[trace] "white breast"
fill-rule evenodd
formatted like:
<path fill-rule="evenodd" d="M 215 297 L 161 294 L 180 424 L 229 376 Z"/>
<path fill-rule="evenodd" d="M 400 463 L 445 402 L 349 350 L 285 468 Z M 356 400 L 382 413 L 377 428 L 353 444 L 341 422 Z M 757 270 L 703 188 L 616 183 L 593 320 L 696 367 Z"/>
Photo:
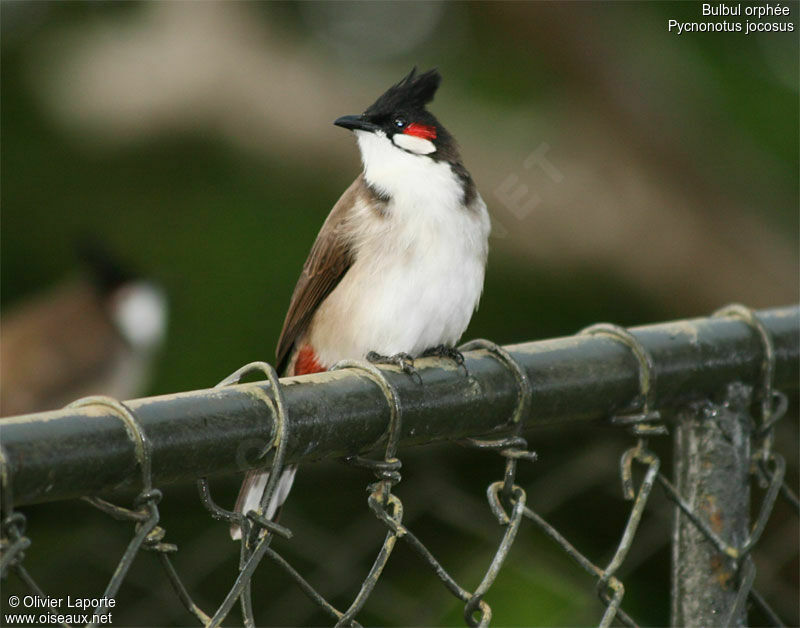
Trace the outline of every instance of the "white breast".
<path fill-rule="evenodd" d="M 373 134 L 365 134 L 366 138 L 359 137 L 368 182 L 393 198 L 382 216 L 364 202 L 352 214 L 356 260 L 337 287 L 320 306 L 309 331 L 309 340 L 323 363 L 329 365 L 341 359 L 363 359 L 370 350 L 388 356 L 400 352 L 418 355 L 427 348 L 441 344 L 455 345 L 466 328 L 481 295 L 488 244 L 489 222 L 486 206 L 479 196 L 468 209 L 464 207 L 462 189 L 449 164 L 406 153 L 384 138 L 376 137 L 392 149 L 387 158 L 383 145 L 371 145 Z"/>

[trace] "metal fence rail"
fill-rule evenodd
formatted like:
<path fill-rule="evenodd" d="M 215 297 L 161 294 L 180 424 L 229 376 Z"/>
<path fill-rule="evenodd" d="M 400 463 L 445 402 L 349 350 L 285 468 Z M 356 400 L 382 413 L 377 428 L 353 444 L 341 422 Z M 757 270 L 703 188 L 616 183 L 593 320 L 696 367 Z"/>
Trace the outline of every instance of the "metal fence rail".
<path fill-rule="evenodd" d="M 399 538 L 407 542 L 465 606 L 465 621 L 471 625 L 487 625 L 492 615 L 485 598 L 524 520 L 532 521 L 598 580 L 598 593 L 606 605 L 601 626 L 616 620 L 636 625 L 620 607 L 625 588 L 615 575 L 626 557 L 652 488 L 658 483 L 674 503 L 672 617 L 674 624 L 744 624 L 748 599 L 779 622 L 752 586 L 755 574 L 750 555 L 779 495 L 797 507 L 797 498 L 783 481 L 783 460 L 772 448 L 772 428 L 786 409 L 785 397 L 777 390 L 797 390 L 800 373 L 800 308 L 793 306 L 756 312 L 734 305 L 711 317 L 626 329 L 608 325 L 593 326 L 576 336 L 503 347 L 480 341 L 465 346 L 465 367 L 434 359 L 418 360 L 418 378 L 393 369 L 346 362 L 331 372 L 280 380 L 266 363 L 249 364 L 213 389 L 121 402 L 91 397 L 58 411 L 8 418 L 0 423 L 2 450 L 2 574 L 13 571 L 34 591 L 41 592 L 21 561 L 30 543 L 18 506 L 134 488 L 140 493 L 130 510 L 93 497 L 89 502 L 113 516 L 135 522 L 135 534 L 104 594 L 113 598 L 140 548 L 157 551 L 181 601 L 203 625 L 219 625 L 239 600 L 246 625 L 253 625 L 249 580 L 262 558 L 266 556 L 289 573 L 304 592 L 339 625 L 354 625 Z M 168 558 L 174 547 L 165 542 L 158 515 L 159 484 L 269 464 L 277 471 L 286 463 L 343 456 L 376 472 L 368 505 L 387 529 L 386 539 L 356 599 L 344 612 L 333 607 L 282 557 L 269 546 L 274 534 L 290 538 L 291 532 L 252 511 L 244 519 L 215 505 L 206 479 L 199 482 L 202 500 L 215 518 L 241 523 L 246 530 L 241 548 L 240 573 L 222 604 L 211 614 L 197 608 Z M 525 491 L 514 482 L 517 461 L 534 459 L 521 433 L 535 424 L 606 420 L 630 429 L 636 441 L 621 460 L 623 487 L 633 506 L 613 558 L 604 568 L 591 562 L 527 505 Z M 481 581 L 472 591 L 460 586 L 402 520 L 402 504 L 391 488 L 400 481 L 398 447 L 465 438 L 473 446 L 497 450 L 506 460 L 504 478 L 488 487 L 489 505 L 506 532 Z M 647 446 L 647 437 L 665 432 L 668 424 L 676 427 L 676 477 L 672 483 L 659 472 L 660 461 Z M 767 488 L 752 528 L 749 522 L 749 478 L 753 473 Z M 708 558 L 714 558 L 716 588 L 707 584 Z M 266 382 L 237 383 L 253 372 L 268 376 Z M 633 463 L 645 468 L 644 481 L 634 486 Z M 385 454 L 374 460 L 360 455 L 380 445 Z M 267 486 L 262 506 L 275 486 Z"/>

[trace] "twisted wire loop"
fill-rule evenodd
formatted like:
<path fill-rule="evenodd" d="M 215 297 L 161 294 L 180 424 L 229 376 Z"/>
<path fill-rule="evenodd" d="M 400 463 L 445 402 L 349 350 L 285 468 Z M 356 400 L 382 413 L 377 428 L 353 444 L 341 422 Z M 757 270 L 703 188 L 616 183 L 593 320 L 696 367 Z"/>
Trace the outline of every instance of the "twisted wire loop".
<path fill-rule="evenodd" d="M 652 357 L 639 340 L 628 329 L 612 324 L 602 323 L 585 328 L 581 333 L 588 335 L 607 335 L 621 342 L 631 349 L 639 364 L 639 382 L 642 405 L 640 412 L 613 416 L 612 422 L 631 426 L 631 431 L 637 438 L 636 444 L 621 455 L 620 462 L 620 475 L 624 498 L 633 502 L 622 536 L 614 555 L 604 570 L 598 584 L 598 593 L 610 607 L 615 602 L 618 609 L 623 593 L 616 589 L 609 601 L 607 594 L 609 580 L 614 576 L 625 560 L 635 537 L 640 521 L 660 468 L 660 459 L 646 447 L 646 437 L 652 435 L 662 435 L 667 433 L 666 426 L 653 424 L 661 419 L 660 411 L 653 409 L 655 393 L 655 369 Z M 634 461 L 647 466 L 647 470 L 638 491 L 634 491 L 633 472 L 632 468 Z"/>
<path fill-rule="evenodd" d="M 247 375 L 260 372 L 265 375 L 270 384 L 273 397 L 268 396 L 259 388 L 254 386 L 252 390 L 265 404 L 274 420 L 274 429 L 269 443 L 260 454 L 259 458 L 265 457 L 271 450 L 275 451 L 268 480 L 256 510 L 245 513 L 237 513 L 221 508 L 212 498 L 207 478 L 198 479 L 198 489 L 202 503 L 210 512 L 215 519 L 238 525 L 241 530 L 239 573 L 233 585 L 214 614 L 204 622 L 206 626 L 219 626 L 239 599 L 244 625 L 250 628 L 256 626 L 252 604 L 251 580 L 275 533 L 291 539 L 291 531 L 271 521 L 264 516 L 265 509 L 276 489 L 284 463 L 288 431 L 288 422 L 282 387 L 275 369 L 266 362 L 256 361 L 244 365 L 218 383 L 215 388 L 238 384 Z"/>
<path fill-rule="evenodd" d="M 771 510 L 774 503 L 767 500 L 772 494 L 776 478 L 769 470 L 770 462 L 777 468 L 784 466 L 782 461 L 775 458 L 772 449 L 774 441 L 774 426 L 785 415 L 788 408 L 788 399 L 785 394 L 774 389 L 775 354 L 774 341 L 771 334 L 754 310 L 741 304 L 730 304 L 715 312 L 714 317 L 736 318 L 743 321 L 758 335 L 763 347 L 761 374 L 762 379 L 758 396 L 760 403 L 761 424 L 756 427 L 755 434 L 761 444 L 754 457 L 757 462 L 756 468 L 761 487 L 768 489 L 757 521 L 761 520 L 763 511 L 767 506 Z M 800 500 L 781 477 L 780 484 L 780 492 L 788 503 L 800 514 Z M 770 517 L 768 512 L 766 518 Z"/>
<path fill-rule="evenodd" d="M 178 551 L 175 545 L 162 542 L 166 531 L 158 526 L 159 516 L 157 505 L 162 496 L 161 492 L 153 487 L 151 471 L 152 451 L 150 443 L 131 409 L 118 400 L 104 396 L 91 396 L 76 400 L 67 406 L 74 408 L 90 406 L 101 406 L 111 409 L 122 421 L 134 445 L 134 451 L 141 474 L 142 490 L 134 501 L 132 510 L 93 496 L 83 496 L 82 500 L 115 519 L 135 523 L 135 532 L 103 594 L 104 599 L 115 598 L 136 556 L 141 549 L 158 552 L 172 584 L 187 609 L 202 622 L 208 617 L 192 602 L 166 554 Z M 0 476 L 2 480 L 2 504 L 4 512 L 10 513 L 3 519 L 3 537 L 7 534 L 14 540 L 0 562 L 4 577 L 9 567 L 13 569 L 30 590 L 43 599 L 46 595 L 22 565 L 23 550 L 30 546 L 30 541 L 24 535 L 24 515 L 14 512 L 10 478 L 4 453 L 0 447 Z M 100 616 L 108 609 L 102 604 L 94 614 Z"/>
<path fill-rule="evenodd" d="M 245 528 L 250 526 L 245 513 L 237 513 L 222 508 L 213 500 L 207 478 L 203 477 L 196 482 L 202 505 L 209 511 L 213 518 L 240 526 L 243 533 L 241 538 L 245 539 Z M 274 390 L 278 390 L 271 381 L 278 378 L 269 371 L 274 371 L 271 366 L 264 362 L 252 362 L 241 367 L 216 384 L 215 389 L 239 383 L 243 377 L 254 372 L 262 372 L 269 378 Z M 279 440 L 282 421 L 282 414 L 276 412 L 271 398 L 262 392 L 260 388 L 253 387 L 252 392 L 256 395 L 266 404 L 272 415 L 276 417 L 270 441 L 259 457 L 264 457 Z"/>
<path fill-rule="evenodd" d="M 374 460 L 359 456 L 351 456 L 345 459 L 351 464 L 369 469 L 375 474 L 378 481 L 369 487 L 368 505 L 375 515 L 388 529 L 384 542 L 357 596 L 347 611 L 338 618 L 336 626 L 356 625 L 354 618 L 366 602 L 385 566 L 398 538 L 402 538 L 422 559 L 455 597 L 468 604 L 473 598 L 473 594 L 460 586 L 416 535 L 402 523 L 403 507 L 401 500 L 391 493 L 391 488 L 400 481 L 401 461 L 395 456 L 402 426 L 402 409 L 397 392 L 381 370 L 371 363 L 356 361 L 340 361 L 331 370 L 350 368 L 362 371 L 366 376 L 379 386 L 387 401 L 390 411 L 390 419 L 386 433 L 380 437 L 373 447 L 386 440 L 386 448 L 383 460 Z M 488 626 L 492 616 L 490 607 L 479 597 L 475 603 L 475 610 L 481 614 L 478 620 L 470 618 L 469 625 Z"/>
<path fill-rule="evenodd" d="M 760 403 L 760 424 L 755 427 L 754 436 L 758 443 L 758 448 L 752 455 L 754 463 L 751 473 L 755 474 L 760 483 L 761 488 L 766 489 L 756 520 L 747 538 L 740 548 L 731 548 L 738 551 L 737 561 L 747 558 L 745 563 L 739 562 L 740 595 L 743 591 L 752 591 L 752 584 L 755 577 L 755 570 L 749 555 L 761 537 L 780 493 L 793 505 L 796 511 L 800 511 L 796 497 L 784 481 L 785 473 L 785 461 L 778 453 L 772 451 L 774 440 L 774 426 L 785 414 L 788 407 L 787 396 L 774 388 L 775 361 L 775 347 L 772 335 L 753 309 L 741 304 L 734 303 L 726 306 L 714 312 L 713 316 L 740 319 L 758 335 L 763 349 L 761 369 L 761 379 L 757 397 Z M 765 604 L 762 599 L 760 604 L 763 608 Z"/>
<path fill-rule="evenodd" d="M 502 495 L 507 507 L 512 507 L 512 498 L 515 488 L 514 484 L 518 459 L 523 459 L 532 462 L 536 461 L 536 453 L 527 450 L 527 441 L 520 435 L 524 425 L 523 418 L 529 414 L 533 396 L 533 387 L 526 371 L 519 364 L 506 350 L 494 343 L 485 339 L 476 339 L 459 346 L 459 351 L 469 351 L 479 349 L 484 349 L 490 353 L 507 368 L 512 371 L 517 382 L 517 404 L 508 423 L 513 427 L 512 436 L 495 440 L 475 439 L 465 439 L 462 443 L 481 449 L 488 449 L 497 451 L 507 459 L 504 476 Z"/>
<path fill-rule="evenodd" d="M 506 459 L 503 480 L 491 484 L 487 489 L 487 497 L 490 508 L 500 524 L 506 528 L 497 550 L 483 578 L 464 606 L 464 619 L 469 626 L 487 625 L 490 618 L 484 609 L 488 607 L 483 599 L 496 579 L 516 537 L 526 508 L 526 492 L 515 483 L 518 460 L 536 461 L 536 453 L 528 450 L 527 442 L 521 435 L 525 418 L 529 415 L 533 397 L 533 386 L 526 371 L 505 349 L 486 339 L 476 339 L 459 346 L 460 352 L 482 349 L 487 351 L 512 372 L 517 383 L 517 404 L 509 420 L 512 430 L 512 436 L 498 439 L 465 439 L 462 443 L 475 448 L 496 451 Z M 480 617 L 475 619 L 476 612 L 480 612 Z"/>
<path fill-rule="evenodd" d="M 775 366 L 775 351 L 772 336 L 763 323 L 752 309 L 741 304 L 730 304 L 718 310 L 711 315 L 715 317 L 735 318 L 744 321 L 758 336 L 763 348 L 761 371 L 761 379 L 758 396 L 760 402 L 761 424 L 757 432 L 762 439 L 761 452 L 764 460 L 768 455 L 772 446 L 772 432 L 771 428 L 774 423 L 772 419 L 776 409 L 780 408 L 781 403 L 774 393 L 773 381 Z"/>
<path fill-rule="evenodd" d="M 494 482 L 487 488 L 487 497 L 491 508 L 501 525 L 506 527 L 504 534 L 487 571 L 479 584 L 464 607 L 464 617 L 467 624 L 471 626 L 482 625 L 481 620 L 484 614 L 482 610 L 483 599 L 496 579 L 517 535 L 522 519 L 526 501 L 526 492 L 514 484 L 512 491 L 513 506 L 511 516 L 505 511 L 501 497 L 501 493 L 504 489 L 505 482 Z M 480 612 L 481 616 L 476 621 L 475 612 Z"/>
<path fill-rule="evenodd" d="M 385 567 L 399 537 L 403 536 L 405 530 L 402 524 L 403 508 L 401 500 L 391 493 L 392 487 L 401 480 L 400 470 L 401 462 L 396 456 L 402 425 L 402 409 L 396 388 L 390 383 L 382 371 L 372 364 L 360 361 L 346 360 L 337 363 L 330 370 L 339 370 L 347 368 L 359 371 L 378 386 L 386 399 L 390 412 L 390 417 L 386 433 L 380 438 L 376 445 L 385 439 L 386 445 L 383 460 L 370 460 L 357 455 L 345 459 L 351 464 L 365 467 L 373 471 L 378 481 L 369 486 L 368 505 L 373 512 L 388 528 L 383 544 L 358 593 L 348 608 L 337 620 L 336 627 L 351 625 L 371 594 Z"/>
<path fill-rule="evenodd" d="M 667 434 L 667 428 L 662 425 L 653 425 L 661 420 L 660 412 L 653 409 L 655 392 L 655 369 L 652 357 L 639 340 L 629 331 L 623 327 L 609 323 L 598 323 L 585 328 L 578 335 L 604 335 L 620 342 L 630 349 L 639 364 L 639 393 L 642 399 L 642 406 L 639 412 L 614 415 L 611 420 L 615 424 L 631 426 L 631 432 L 637 436 L 662 435 Z"/>
<path fill-rule="evenodd" d="M 646 448 L 644 440 L 640 438 L 635 446 L 623 453 L 620 463 L 624 495 L 626 499 L 633 502 L 626 525 L 614 556 L 604 570 L 599 585 L 603 589 L 610 578 L 618 571 L 628 554 L 636 533 L 643 513 L 660 468 L 660 460 L 655 454 Z M 638 492 L 634 493 L 632 474 L 632 464 L 635 460 L 647 467 L 644 478 L 641 483 Z"/>
<path fill-rule="evenodd" d="M 580 330 L 579 335 L 608 336 L 629 348 L 638 362 L 639 397 L 642 407 L 637 411 L 613 415 L 611 423 L 629 427 L 630 432 L 637 438 L 636 444 L 624 452 L 620 459 L 620 474 L 623 496 L 627 501 L 633 501 L 631 509 L 615 553 L 605 568 L 600 571 L 597 588 L 598 596 L 608 606 L 600 625 L 608 627 L 617 615 L 626 625 L 632 618 L 623 616 L 620 606 L 624 595 L 624 587 L 615 575 L 624 562 L 632 545 L 653 487 L 659 474 L 660 461 L 657 455 L 647 448 L 647 437 L 665 435 L 669 432 L 661 422 L 661 412 L 655 408 L 655 366 L 651 355 L 637 337 L 624 327 L 608 323 L 599 323 Z M 645 475 L 637 492 L 634 487 L 633 468 L 634 461 L 646 466 Z"/>
<path fill-rule="evenodd" d="M 266 362 L 253 362 L 245 365 L 221 381 L 216 387 L 223 387 L 239 383 L 246 375 L 259 372 L 267 376 L 274 397 L 265 394 L 258 386 L 251 390 L 265 403 L 274 420 L 270 441 L 258 457 L 264 458 L 270 451 L 274 451 L 269 477 L 257 509 L 242 514 L 229 511 L 217 505 L 213 498 L 206 478 L 198 479 L 198 488 L 201 501 L 213 518 L 240 526 L 242 531 L 242 541 L 240 545 L 240 559 L 238 576 L 213 616 L 209 617 L 198 609 L 195 614 L 206 627 L 217 627 L 225 619 L 238 599 L 242 608 L 244 626 L 256 626 L 252 606 L 251 583 L 256 569 L 265 556 L 286 572 L 306 595 L 336 622 L 344 615 L 334 607 L 319 593 L 277 552 L 270 547 L 271 540 L 276 535 L 288 539 L 292 537 L 291 530 L 266 518 L 264 514 L 266 506 L 274 494 L 284 464 L 288 439 L 288 416 L 282 387 L 275 369 Z M 180 581 L 176 576 L 176 591 L 181 598 L 194 605 Z M 348 624 L 359 626 L 356 621 Z"/>
<path fill-rule="evenodd" d="M 461 345 L 458 349 L 463 352 L 483 349 L 491 353 L 513 373 L 518 385 L 517 404 L 509 422 L 518 427 L 522 425 L 523 419 L 529 412 L 531 406 L 533 393 L 532 385 L 525 369 L 504 349 L 495 343 L 485 339 L 474 339 Z"/>
<path fill-rule="evenodd" d="M 11 474 L 4 449 L 0 446 L 0 512 L 2 513 L 0 523 L 0 568 L 0 578 L 5 579 L 8 574 L 9 570 L 13 570 L 28 587 L 32 591 L 43 598 L 44 593 L 22 564 L 25 557 L 25 552 L 31 545 L 31 540 L 25 535 L 26 521 L 25 517 L 22 513 L 14 512 Z"/>
<path fill-rule="evenodd" d="M 100 406 L 110 409 L 123 423 L 134 445 L 134 451 L 141 474 L 142 490 L 134 500 L 133 509 L 127 509 L 96 498 L 89 497 L 84 501 L 119 519 L 128 519 L 135 522 L 135 532 L 103 594 L 104 599 L 115 598 L 118 591 L 140 549 L 149 548 L 159 551 L 172 551 L 173 546 L 161 542 L 164 530 L 156 531 L 160 516 L 157 506 L 162 497 L 162 492 L 152 486 L 152 449 L 150 441 L 130 408 L 120 401 L 106 396 L 88 396 L 68 404 L 67 408 L 77 408 L 89 406 Z M 97 615 L 103 615 L 107 609 L 104 603 L 97 610 Z"/>

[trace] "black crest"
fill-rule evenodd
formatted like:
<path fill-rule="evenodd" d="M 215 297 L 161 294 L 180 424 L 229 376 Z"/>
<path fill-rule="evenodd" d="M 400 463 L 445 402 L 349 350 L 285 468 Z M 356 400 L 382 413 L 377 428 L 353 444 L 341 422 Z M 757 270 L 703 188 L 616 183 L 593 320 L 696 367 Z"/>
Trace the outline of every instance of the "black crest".
<path fill-rule="evenodd" d="M 423 109 L 427 103 L 432 101 L 442 79 L 441 75 L 436 68 L 418 75 L 415 66 L 409 74 L 398 83 L 390 88 L 382 95 L 365 112 L 365 116 L 376 117 L 392 114 L 399 111 L 411 111 Z"/>

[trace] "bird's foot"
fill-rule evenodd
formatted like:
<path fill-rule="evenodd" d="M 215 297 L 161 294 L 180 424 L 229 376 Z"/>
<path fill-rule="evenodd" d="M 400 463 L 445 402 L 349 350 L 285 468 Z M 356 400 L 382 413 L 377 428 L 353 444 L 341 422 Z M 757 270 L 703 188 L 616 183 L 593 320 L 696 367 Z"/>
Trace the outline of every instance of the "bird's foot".
<path fill-rule="evenodd" d="M 441 344 L 440 345 L 426 349 L 421 355 L 424 357 L 438 357 L 447 359 L 452 361 L 456 366 L 464 369 L 465 375 L 469 375 L 465 362 L 464 355 L 456 348 Z"/>
<path fill-rule="evenodd" d="M 416 377 L 422 383 L 421 377 L 414 365 L 414 358 L 407 353 L 402 352 L 389 356 L 381 355 L 374 351 L 370 351 L 366 357 L 367 361 L 374 364 L 389 364 L 397 366 L 405 373 L 412 377 Z"/>

